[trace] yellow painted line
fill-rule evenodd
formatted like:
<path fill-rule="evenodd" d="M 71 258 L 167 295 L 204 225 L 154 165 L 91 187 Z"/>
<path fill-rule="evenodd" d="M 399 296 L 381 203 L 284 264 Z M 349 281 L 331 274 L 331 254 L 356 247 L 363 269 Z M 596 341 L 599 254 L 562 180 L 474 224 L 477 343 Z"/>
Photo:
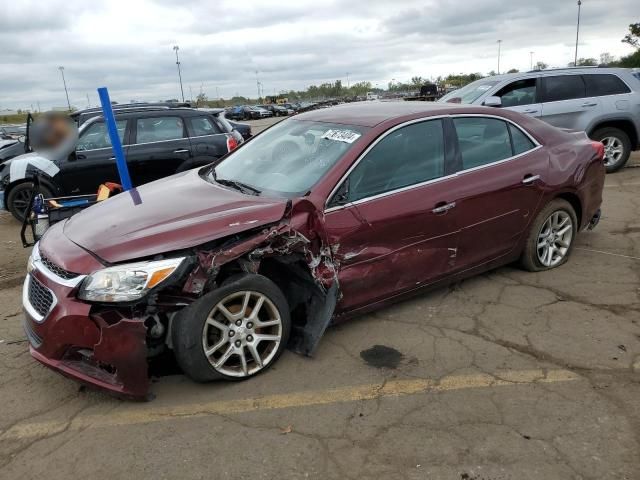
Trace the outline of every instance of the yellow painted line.
<path fill-rule="evenodd" d="M 143 424 L 185 418 L 191 418 L 218 414 L 231 415 L 240 413 L 304 407 L 370 400 L 386 397 L 395 397 L 453 390 L 574 381 L 580 379 L 578 375 L 566 370 L 549 370 L 535 369 L 497 372 L 494 376 L 486 374 L 474 374 L 446 376 L 439 380 L 425 379 L 414 379 L 396 380 L 383 383 L 342 387 L 333 389 L 285 393 L 252 398 L 228 400 L 167 407 L 154 408 L 152 404 L 129 404 L 119 410 L 105 414 L 87 414 L 77 416 L 70 422 L 59 420 L 20 423 L 11 427 L 0 435 L 0 440 L 14 440 L 47 437 L 66 430 L 75 431 L 87 428 L 99 428 Z"/>

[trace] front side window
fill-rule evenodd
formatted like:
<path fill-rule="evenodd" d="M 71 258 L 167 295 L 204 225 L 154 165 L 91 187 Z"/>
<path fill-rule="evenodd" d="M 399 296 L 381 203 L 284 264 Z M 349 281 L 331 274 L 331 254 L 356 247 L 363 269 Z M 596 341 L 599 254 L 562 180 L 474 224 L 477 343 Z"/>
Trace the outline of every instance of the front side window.
<path fill-rule="evenodd" d="M 346 153 L 357 145 L 368 128 L 354 125 L 304 121 L 290 119 L 279 123 L 261 133 L 249 142 L 230 154 L 207 175 L 207 180 L 227 185 L 232 182 L 244 184 L 260 194 L 291 197 L 304 194 L 322 178 Z"/>
<path fill-rule="evenodd" d="M 585 84 L 581 75 L 561 75 L 557 76 L 544 77 L 545 87 L 545 95 L 544 102 L 550 102 L 559 101 L 582 98 L 586 97 Z"/>
<path fill-rule="evenodd" d="M 111 148 L 111 143 L 105 122 L 100 122 L 95 122 L 81 132 L 76 148 L 79 151 L 91 150 L 103 148 Z M 122 143 L 126 126 L 127 120 L 117 120 L 116 125 L 121 144 Z"/>
<path fill-rule="evenodd" d="M 496 96 L 501 97 L 502 105 L 504 107 L 511 107 L 532 104 L 536 102 L 536 78 L 531 79 L 517 80 L 504 87 L 497 92 Z"/>
<path fill-rule="evenodd" d="M 179 117 L 154 117 L 152 118 L 141 118 L 137 120 L 137 139 L 136 143 L 146 143 L 171 140 L 184 138 L 184 125 L 183 120 Z"/>
<path fill-rule="evenodd" d="M 215 134 L 220 133 L 219 131 L 212 121 L 212 120 L 207 117 L 204 116 L 200 117 L 193 117 L 190 119 L 193 132 L 194 136 L 200 136 L 211 135 Z"/>
<path fill-rule="evenodd" d="M 406 126 L 392 132 L 386 136 L 369 151 L 362 159 L 348 177 L 348 201 L 351 202 L 444 176 L 444 140 L 442 120 L 432 120 Z"/>
<path fill-rule="evenodd" d="M 512 156 L 512 150 L 508 127 L 505 121 L 492 118 L 478 117 L 466 117 L 462 118 L 454 118 L 453 121 L 457 135 L 462 161 L 462 169 L 469 169 L 496 162 Z"/>
<path fill-rule="evenodd" d="M 590 97 L 630 93 L 629 87 L 618 77 L 612 74 L 589 74 L 583 76 L 586 86 L 586 95 Z"/>

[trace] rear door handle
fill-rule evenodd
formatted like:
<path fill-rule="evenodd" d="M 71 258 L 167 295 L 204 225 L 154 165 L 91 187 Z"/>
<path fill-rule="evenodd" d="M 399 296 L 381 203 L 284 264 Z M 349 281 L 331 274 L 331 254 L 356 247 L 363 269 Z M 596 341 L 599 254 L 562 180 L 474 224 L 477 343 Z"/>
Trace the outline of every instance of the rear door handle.
<path fill-rule="evenodd" d="M 177 149 L 176 151 L 175 149 L 173 153 L 177 154 L 184 153 L 189 153 L 189 149 Z"/>
<path fill-rule="evenodd" d="M 597 102 L 586 102 L 581 105 L 583 107 L 592 107 L 597 106 Z"/>
<path fill-rule="evenodd" d="M 530 184 L 540 179 L 540 175 L 528 175 L 524 177 L 522 181 L 523 184 Z"/>
<path fill-rule="evenodd" d="M 442 202 L 440 202 L 444 204 L 436 204 L 439 205 L 432 209 L 432 212 L 437 214 L 444 213 L 453 208 L 456 206 L 456 202 L 446 203 Z"/>

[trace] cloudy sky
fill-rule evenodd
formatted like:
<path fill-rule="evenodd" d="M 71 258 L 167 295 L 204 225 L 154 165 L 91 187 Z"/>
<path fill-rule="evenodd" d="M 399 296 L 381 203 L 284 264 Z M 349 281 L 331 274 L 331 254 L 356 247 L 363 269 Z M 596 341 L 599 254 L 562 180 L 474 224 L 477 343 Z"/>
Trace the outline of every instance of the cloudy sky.
<path fill-rule="evenodd" d="M 256 96 L 256 70 L 267 94 L 340 79 L 346 84 L 366 80 L 383 87 L 392 79 L 405 80 L 414 75 L 426 77 L 464 72 L 488 72 L 497 68 L 497 40 L 502 39 L 501 70 L 530 68 L 530 51 L 534 51 L 534 62 L 540 60 L 554 66 L 564 66 L 573 59 L 577 8 L 575 0 L 321 0 L 241 0 L 108 0 L 2 0 L 0 14 L 0 109 L 37 107 L 38 101 L 42 109 L 66 105 L 59 66 L 63 64 L 72 104 L 81 108 L 98 103 L 96 89 L 101 86 L 109 87 L 113 101 L 174 99 L 180 95 L 173 45 L 178 44 L 186 98 L 202 89 L 211 98 L 217 95 L 228 98 L 236 94 Z M 583 0 L 579 57 L 598 57 L 603 51 L 619 56 L 632 51 L 620 42 L 630 23 L 638 21 L 638 0 Z"/>

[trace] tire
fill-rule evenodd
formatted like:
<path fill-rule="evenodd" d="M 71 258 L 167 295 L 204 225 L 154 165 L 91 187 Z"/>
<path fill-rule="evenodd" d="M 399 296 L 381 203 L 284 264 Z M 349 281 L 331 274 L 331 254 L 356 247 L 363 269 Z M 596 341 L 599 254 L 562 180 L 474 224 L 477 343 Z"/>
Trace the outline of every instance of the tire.
<path fill-rule="evenodd" d="M 612 173 L 622 168 L 628 161 L 632 148 L 629 136 L 623 131 L 617 128 L 611 127 L 606 127 L 597 130 L 591 135 L 591 139 L 602 142 L 605 146 L 605 163 L 607 173 Z"/>
<path fill-rule="evenodd" d="M 15 186 L 9 190 L 9 193 L 6 198 L 6 208 L 17 220 L 21 222 L 24 220 L 24 216 L 28 201 L 34 186 L 33 182 L 24 182 Z M 53 196 L 51 190 L 41 185 L 38 190 L 45 198 L 49 198 Z"/>
<path fill-rule="evenodd" d="M 270 280 L 264 276 L 252 274 L 243 274 L 231 278 L 217 289 L 207 294 L 182 311 L 172 322 L 172 341 L 177 362 L 187 376 L 198 382 L 208 382 L 218 379 L 243 380 L 262 372 L 275 363 L 287 344 L 291 327 L 289 306 L 281 290 Z M 251 316 L 262 297 L 257 320 Z M 260 335 L 269 335 L 280 340 L 271 339 L 257 340 Z M 270 326 L 260 327 L 256 325 L 262 321 Z M 220 303 L 226 308 L 228 317 L 220 307 Z M 208 357 L 205 349 L 213 350 Z M 246 294 L 250 297 L 247 303 Z M 261 359 L 258 363 L 256 355 Z"/>
<path fill-rule="evenodd" d="M 533 222 L 520 260 L 521 265 L 524 269 L 532 272 L 548 270 L 564 264 L 570 256 L 577 233 L 578 221 L 574 209 L 567 201 L 560 199 L 554 199 L 543 208 Z M 554 222 L 554 218 L 557 219 L 556 225 L 560 225 L 557 229 L 553 227 L 550 231 L 548 222 Z M 556 249 L 555 254 L 552 250 L 551 257 L 547 256 L 550 246 Z M 570 222 L 570 230 L 565 229 L 568 225 L 565 220 Z M 556 235 L 566 230 L 563 236 Z M 555 236 L 550 235 L 555 229 Z M 547 243 L 542 245 L 543 241 Z"/>

